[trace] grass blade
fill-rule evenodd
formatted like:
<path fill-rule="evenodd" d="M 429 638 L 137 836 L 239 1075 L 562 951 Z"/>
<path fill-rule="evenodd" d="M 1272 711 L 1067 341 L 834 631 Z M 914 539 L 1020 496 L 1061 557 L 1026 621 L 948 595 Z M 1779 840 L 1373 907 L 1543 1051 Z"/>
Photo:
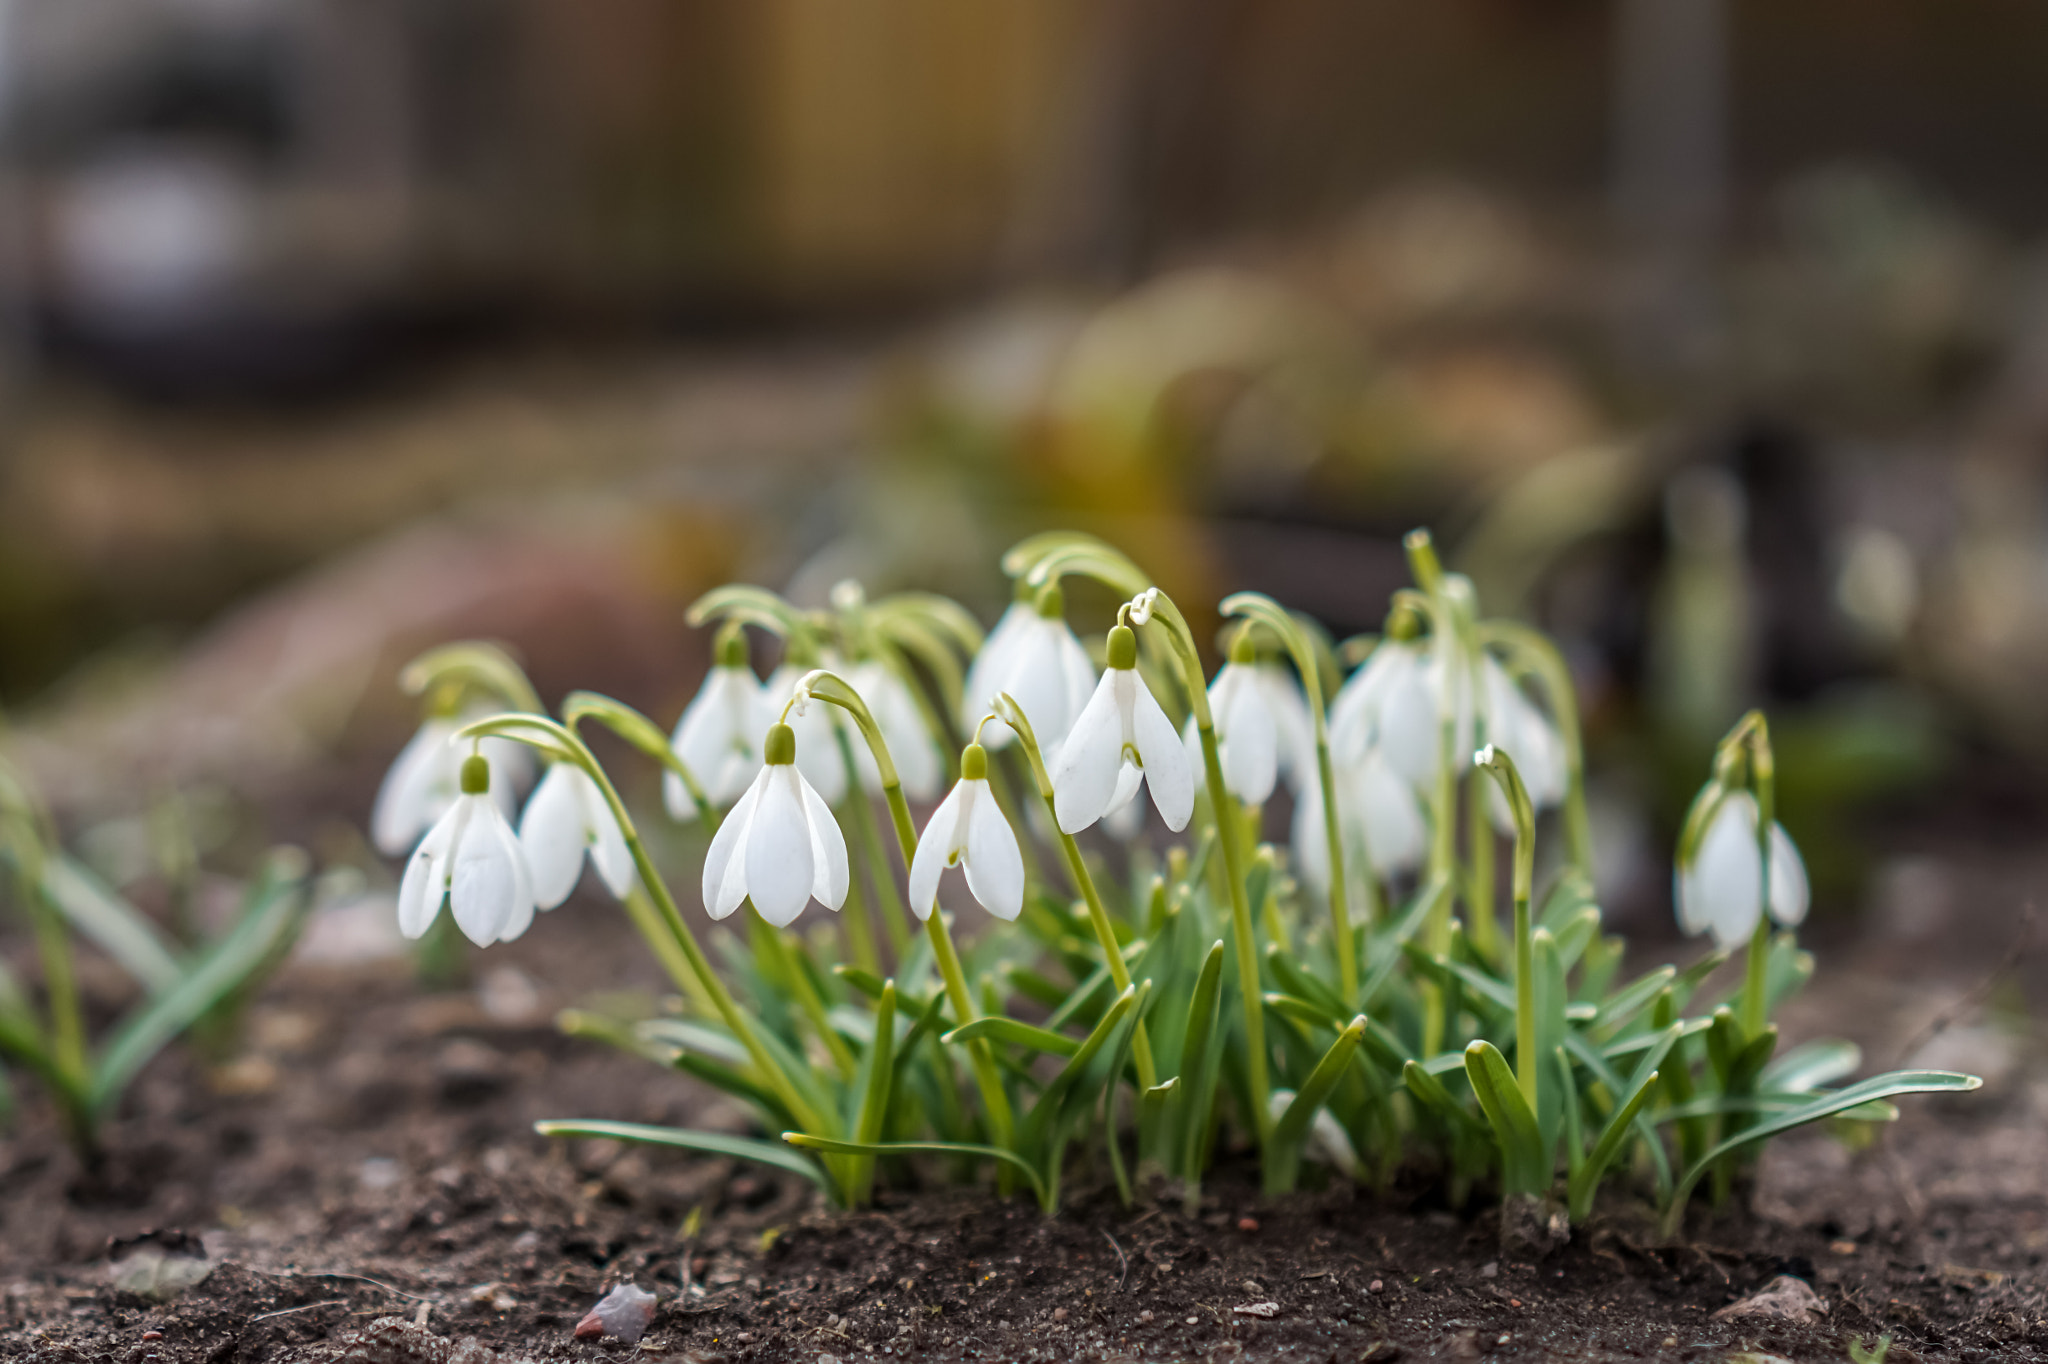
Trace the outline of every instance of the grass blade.
<path fill-rule="evenodd" d="M 1535 1115 L 1530 1110 L 1503 1055 L 1492 1043 L 1477 1039 L 1468 1046 L 1465 1053 L 1467 1075 L 1499 1145 L 1503 1159 L 1503 1185 L 1506 1193 L 1542 1194 L 1550 1181 Z"/>
<path fill-rule="evenodd" d="M 756 1162 L 808 1179 L 831 1193 L 835 1192 L 822 1166 L 776 1143 L 748 1137 L 643 1124 L 597 1120 L 545 1120 L 534 1123 L 534 1130 L 542 1136 L 603 1138 L 674 1147 L 706 1154 Z"/>
<path fill-rule="evenodd" d="M 833 1154 L 874 1156 L 923 1153 L 991 1159 L 1003 1162 L 1023 1172 L 1039 1199 L 1042 1208 L 1050 1215 L 1053 1209 L 1046 1204 L 1047 1192 L 1043 1178 L 1033 1166 L 1016 1153 L 993 1146 L 967 1143 L 935 1142 L 856 1142 L 823 1137 L 799 1132 L 784 1132 L 781 1139 L 791 1146 Z"/>

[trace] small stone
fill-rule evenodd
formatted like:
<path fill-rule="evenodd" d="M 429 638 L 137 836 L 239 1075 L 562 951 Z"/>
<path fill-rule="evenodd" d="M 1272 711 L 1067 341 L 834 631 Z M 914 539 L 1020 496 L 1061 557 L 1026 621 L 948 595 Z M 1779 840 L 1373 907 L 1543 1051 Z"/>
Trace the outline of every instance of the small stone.
<path fill-rule="evenodd" d="M 1713 1319 L 1724 1320 L 1747 1316 L 1772 1316 L 1803 1323 L 1818 1323 L 1827 1313 L 1827 1306 L 1809 1284 L 1790 1275 L 1779 1275 L 1771 1280 L 1759 1291 L 1712 1313 Z"/>
<path fill-rule="evenodd" d="M 1368 1292 L 1376 1294 L 1384 1292 L 1384 1285 L 1383 1280 L 1376 1278 L 1369 1283 Z"/>
<path fill-rule="evenodd" d="M 1234 1314 L 1266 1319 L 1274 1318 L 1280 1314 L 1281 1308 L 1277 1302 L 1267 1301 L 1237 1305 L 1232 1308 Z"/>
<path fill-rule="evenodd" d="M 608 1292 L 574 1328 L 576 1339 L 595 1339 L 610 1335 L 628 1344 L 637 1344 L 652 1321 L 655 1313 L 656 1296 L 630 1283 L 621 1283 Z"/>
<path fill-rule="evenodd" d="M 150 1330 L 142 1333 L 140 1339 L 145 1342 L 151 1342 L 163 1339 L 163 1333 L 158 1330 Z"/>
<path fill-rule="evenodd" d="M 1479 1272 L 1479 1278 L 1490 1279 L 1497 1277 L 1499 1272 L 1499 1265 L 1497 1261 L 1491 1261 L 1482 1266 Z"/>
<path fill-rule="evenodd" d="M 1154 1314 L 1151 1310 L 1141 1311 L 1138 1317 L 1138 1321 L 1142 1324 L 1151 1324 L 1154 1320 Z"/>
<path fill-rule="evenodd" d="M 1069 1314 L 1067 1309 L 1063 1308 L 1053 1310 L 1052 1317 L 1053 1322 L 1063 1322 L 1067 1320 Z"/>
<path fill-rule="evenodd" d="M 151 1229 L 133 1237 L 109 1239 L 106 1251 L 107 1277 L 116 1289 L 160 1301 L 168 1301 L 207 1277 L 212 1267 L 201 1238 L 175 1229 Z"/>
<path fill-rule="evenodd" d="M 1834 1254 L 1845 1256 L 1856 1254 L 1859 1245 L 1853 1240 L 1842 1239 L 1830 1242 L 1829 1248 Z"/>
<path fill-rule="evenodd" d="M 1260 1228 L 1259 1222 L 1251 1216 L 1244 1216 L 1239 1218 L 1236 1225 L 1238 1230 L 1245 1233 L 1256 1233 Z"/>

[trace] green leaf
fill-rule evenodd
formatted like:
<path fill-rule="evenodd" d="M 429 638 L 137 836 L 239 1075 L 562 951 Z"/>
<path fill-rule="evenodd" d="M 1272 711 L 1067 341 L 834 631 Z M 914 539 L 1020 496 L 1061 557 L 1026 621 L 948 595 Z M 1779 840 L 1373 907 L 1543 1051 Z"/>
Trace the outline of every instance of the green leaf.
<path fill-rule="evenodd" d="M 1340 1026 L 1328 1010 L 1301 998 L 1275 992 L 1268 992 L 1262 996 L 1264 1005 L 1275 1013 L 1307 1027 L 1336 1029 Z"/>
<path fill-rule="evenodd" d="M 1361 991 L 1361 1008 L 1370 1008 L 1380 990 L 1394 975 L 1412 938 L 1426 920 L 1436 903 L 1453 892 L 1453 880 L 1440 874 L 1418 888 L 1407 905 L 1389 927 L 1372 934 L 1368 958 L 1370 971 Z"/>
<path fill-rule="evenodd" d="M 1265 952 L 1267 965 L 1285 992 L 1318 1006 L 1326 1013 L 1339 1020 L 1338 1027 L 1349 1016 L 1335 991 L 1330 987 L 1307 972 L 1299 962 L 1277 944 L 1270 944 Z M 1261 902 L 1253 900 L 1254 906 Z"/>
<path fill-rule="evenodd" d="M 949 1045 L 985 1040 L 1024 1047 L 1034 1051 L 1066 1057 L 1076 1055 L 1082 1044 L 1078 1040 L 1003 1016 L 987 1016 L 972 1021 L 943 1035 L 941 1040 Z"/>
<path fill-rule="evenodd" d="M 1579 1168 L 1571 1174 L 1568 1184 L 1568 1216 L 1575 1221 L 1582 1221 L 1590 1213 L 1594 1197 L 1608 1167 L 1620 1152 L 1630 1129 L 1650 1096 L 1659 1073 L 1653 1069 L 1640 1076 L 1635 1088 L 1612 1116 L 1593 1150 Z"/>
<path fill-rule="evenodd" d="M 1767 1091 L 1808 1092 L 1852 1074 L 1861 1066 L 1862 1055 L 1859 1047 L 1852 1042 L 1839 1039 L 1822 1039 L 1805 1043 L 1777 1057 L 1764 1067 L 1758 1078 L 1758 1088 Z"/>
<path fill-rule="evenodd" d="M 850 1127 L 857 1141 L 870 1144 L 880 1137 L 889 1106 L 894 1071 L 892 1061 L 896 999 L 894 980 L 885 983 L 874 1017 L 873 1038 L 864 1055 L 855 1082 L 861 1100 Z M 850 1201 L 857 1205 L 867 1202 L 872 1193 L 873 1177 L 873 1158 L 864 1158 L 854 1172 Z"/>
<path fill-rule="evenodd" d="M 1182 1176 L 1191 1181 L 1200 1175 L 1201 1153 L 1206 1137 L 1205 1126 L 1211 1107 L 1220 1064 L 1219 1023 L 1224 942 L 1218 938 L 1206 954 L 1190 999 L 1178 1076 L 1184 1081 L 1180 1104 L 1178 1130 L 1172 1149 L 1180 1155 Z"/>
<path fill-rule="evenodd" d="M 1467 1075 L 1499 1145 L 1503 1159 L 1503 1186 L 1507 1193 L 1542 1194 L 1551 1181 L 1535 1115 L 1530 1110 L 1504 1057 L 1496 1047 L 1483 1039 L 1472 1042 L 1465 1051 Z"/>
<path fill-rule="evenodd" d="M 545 1120 L 534 1123 L 534 1130 L 544 1137 L 601 1138 L 668 1146 L 705 1154 L 756 1162 L 805 1178 L 833 1194 L 829 1178 L 819 1163 L 800 1156 L 777 1143 L 735 1135 L 651 1125 L 601 1120 Z"/>
<path fill-rule="evenodd" d="M 68 922 L 115 960 L 149 995 L 161 995 L 176 985 L 186 972 L 176 948 L 156 926 L 94 874 L 59 850 L 42 859 L 42 884 L 44 892 Z"/>
<path fill-rule="evenodd" d="M 1043 1179 L 1033 1166 L 1015 1153 L 998 1147 L 967 1143 L 933 1142 L 857 1142 L 828 1138 L 800 1132 L 784 1132 L 782 1140 L 793 1146 L 827 1153 L 872 1156 L 925 1153 L 998 1160 L 1021 1170 L 1039 1198 L 1042 1207 L 1049 1214 L 1053 1209 L 1047 1205 L 1047 1191 Z"/>
<path fill-rule="evenodd" d="M 832 969 L 834 974 L 844 980 L 861 994 L 872 1000 L 879 1000 L 883 991 L 884 979 L 874 972 L 851 964 L 837 964 Z"/>
<path fill-rule="evenodd" d="M 1419 1062 L 1410 1059 L 1404 1066 L 1402 1072 L 1403 1083 L 1412 1095 L 1425 1106 L 1467 1133 L 1489 1139 L 1492 1135 L 1490 1128 L 1455 1099 L 1444 1085 Z"/>
<path fill-rule="evenodd" d="M 1291 1190 L 1297 1180 L 1302 1150 L 1316 1112 L 1328 1101 L 1363 1039 L 1367 1020 L 1357 1015 L 1316 1064 L 1272 1130 L 1265 1154 L 1265 1188 L 1269 1194 Z"/>
<path fill-rule="evenodd" d="M 1672 984 L 1678 974 L 1675 967 L 1665 965 L 1648 972 L 1617 991 L 1600 1004 L 1593 1023 L 1595 1027 L 1619 1026 L 1652 1003 L 1661 991 Z"/>
<path fill-rule="evenodd" d="M 685 615 L 685 622 L 695 628 L 715 619 L 731 619 L 756 626 L 779 636 L 786 637 L 803 629 L 802 614 L 777 594 L 767 589 L 743 584 L 729 584 L 713 590 L 701 597 L 689 607 Z"/>
<path fill-rule="evenodd" d="M 1623 1080 L 1600 1049 L 1578 1033 L 1567 1034 L 1564 1045 L 1574 1059 L 1592 1073 L 1609 1094 L 1618 1096 L 1631 1092 L 1633 1086 Z M 1651 1159 L 1657 1188 L 1662 1192 L 1671 1188 L 1672 1176 L 1669 1160 L 1648 1115 L 1639 1114 L 1635 1121 L 1638 1134 L 1644 1141 Z M 1660 1032 L 1641 1039 L 1631 1039 L 1631 1044 L 1641 1041 L 1629 1054 L 1655 1049 L 1661 1040 Z M 1677 1037 L 1687 1036 L 1687 1025 L 1675 1023 L 1666 1026 L 1677 1029 Z M 1671 1067 L 1670 1073 L 1685 1075 L 1684 1066 Z M 1695 1020 L 1703 1028 L 1708 1020 Z"/>
<path fill-rule="evenodd" d="M 305 857 L 295 849 L 284 849 L 270 856 L 251 891 L 242 917 L 228 933 L 204 953 L 170 990 L 146 1000 L 122 1022 L 104 1049 L 94 1070 L 88 1103 L 95 1122 L 109 1114 L 128 1084 L 155 1053 L 271 960 L 275 946 L 295 930 L 309 900 Z"/>
<path fill-rule="evenodd" d="M 751 1057 L 745 1046 L 720 1027 L 696 1021 L 674 1018 L 656 1018 L 635 1024 L 635 1031 L 646 1040 L 702 1055 L 731 1064 L 744 1066 L 751 1063 Z"/>
<path fill-rule="evenodd" d="M 1982 1086 L 1980 1077 L 1947 1071 L 1899 1071 L 1877 1076 L 1765 1119 L 1712 1147 L 1689 1166 L 1675 1187 L 1665 1215 L 1665 1234 L 1674 1236 L 1692 1188 L 1716 1160 L 1747 1145 L 1876 1101 L 1916 1093 L 1970 1092 Z"/>

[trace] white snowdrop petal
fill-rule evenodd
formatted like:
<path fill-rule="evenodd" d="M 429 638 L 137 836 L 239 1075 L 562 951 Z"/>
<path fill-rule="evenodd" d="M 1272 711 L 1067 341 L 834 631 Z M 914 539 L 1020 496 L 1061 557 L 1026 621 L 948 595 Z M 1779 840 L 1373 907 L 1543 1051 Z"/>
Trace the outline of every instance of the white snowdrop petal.
<path fill-rule="evenodd" d="M 1323 820 L 1322 799 L 1319 782 L 1305 783 L 1295 798 L 1290 834 L 1296 873 L 1303 883 L 1320 896 L 1329 895 L 1331 874 L 1327 835 Z"/>
<path fill-rule="evenodd" d="M 760 764 L 759 749 L 768 723 L 762 716 L 762 689 L 749 668 L 721 664 L 708 670 L 703 686 L 681 716 L 673 736 L 673 750 L 704 789 L 708 800 L 721 804 L 738 796 Z M 680 781 L 672 778 L 677 804 L 694 813 L 694 805 Z M 678 818 L 692 818 L 671 806 Z"/>
<path fill-rule="evenodd" d="M 418 728 L 388 769 L 374 802 L 371 820 L 372 839 L 379 851 L 389 856 L 405 855 L 423 831 L 444 811 L 429 808 L 436 767 L 457 761 L 450 739 L 456 726 L 445 720 L 429 719 Z"/>
<path fill-rule="evenodd" d="M 1052 734 L 1039 736 L 1041 743 L 1057 745 L 1062 742 L 1098 685 L 1094 667 L 1081 643 L 1063 620 L 1057 624 L 1056 647 L 1061 684 L 1061 721 Z"/>
<path fill-rule="evenodd" d="M 560 762 L 552 764 L 529 800 L 518 828 L 538 905 L 551 909 L 567 899 L 578 881 L 586 847 L 581 808 L 573 778 L 584 775 L 570 763 Z"/>
<path fill-rule="evenodd" d="M 1804 921 L 1809 906 L 1810 890 L 1802 858 L 1782 825 L 1774 822 L 1772 829 L 1770 901 L 1772 919 L 1783 927 L 1795 927 Z"/>
<path fill-rule="evenodd" d="M 1426 851 L 1428 833 L 1415 792 L 1375 753 L 1355 771 L 1350 789 L 1339 798 L 1340 812 L 1348 801 L 1357 805 L 1357 820 L 1371 864 L 1382 877 L 1419 867 Z"/>
<path fill-rule="evenodd" d="M 1225 672 L 1238 668 L 1231 685 L 1219 700 L 1212 692 L 1212 705 L 1219 742 L 1219 759 L 1227 790 L 1249 805 L 1263 805 L 1271 796 L 1278 777 L 1279 740 L 1276 723 L 1247 668 L 1227 664 Z"/>
<path fill-rule="evenodd" d="M 622 900 L 631 888 L 636 874 L 631 852 L 622 829 L 594 780 L 579 769 L 577 775 L 591 862 L 614 897 Z"/>
<path fill-rule="evenodd" d="M 927 919 L 935 903 L 943 870 L 962 842 L 958 829 L 965 783 L 957 783 L 933 811 L 916 845 L 908 878 L 909 905 L 912 911 L 920 920 Z"/>
<path fill-rule="evenodd" d="M 1063 833 L 1076 833 L 1097 821 L 1109 807 L 1122 763 L 1123 726 L 1114 689 L 1117 670 L 1106 672 L 1062 744 L 1056 767 L 1051 771 L 1056 821 Z"/>
<path fill-rule="evenodd" d="M 1133 836 L 1142 823 L 1142 806 L 1134 800 L 1144 783 L 1144 770 L 1126 757 L 1118 769 L 1116 783 L 1103 816 L 1104 821 L 1117 821 L 1110 831 L 1114 837 L 1123 838 Z"/>
<path fill-rule="evenodd" d="M 1439 701 L 1433 686 L 1430 670 L 1411 661 L 1400 665 L 1387 682 L 1387 691 L 1378 719 L 1374 746 L 1380 748 L 1398 773 L 1412 784 L 1425 789 L 1434 782 L 1440 759 L 1441 725 Z"/>
<path fill-rule="evenodd" d="M 493 806 L 489 811 L 479 809 L 472 815 L 455 849 L 449 902 L 458 926 L 477 946 L 487 946 L 498 940 L 513 915 L 518 883 L 512 859 L 495 835 L 495 828 L 487 816 L 496 812 Z M 473 801 L 487 798 L 466 797 Z"/>
<path fill-rule="evenodd" d="M 812 895 L 816 863 L 798 773 L 789 765 L 770 765 L 754 810 L 745 853 L 745 876 L 748 896 L 764 919 L 779 927 L 794 921 Z"/>
<path fill-rule="evenodd" d="M 1754 933 L 1761 911 L 1761 864 L 1756 837 L 1756 809 L 1753 799 L 1744 793 L 1726 798 L 1700 843 L 1693 865 L 1690 913 L 1695 923 L 1703 923 L 1712 933 L 1718 946 L 1725 949 L 1741 945 Z"/>
<path fill-rule="evenodd" d="M 398 922 L 402 934 L 409 939 L 417 939 L 425 933 L 437 915 L 446 892 L 446 863 L 452 829 L 445 816 L 443 822 L 429 832 L 409 859 L 401 883 L 398 901 Z"/>
<path fill-rule="evenodd" d="M 1065 735 L 1075 716 L 1069 708 L 1068 687 L 1061 671 L 1058 631 L 1065 628 L 1060 622 L 1036 619 L 1031 627 L 1018 641 L 998 681 L 998 690 L 1009 695 L 1022 711 L 1043 754 Z M 995 725 L 984 731 L 984 747 L 994 737 Z M 1003 726 L 1003 742 L 1014 736 Z"/>
<path fill-rule="evenodd" d="M 1011 652 L 1031 620 L 1036 618 L 1035 609 L 1029 602 L 1013 601 L 1005 610 L 995 627 L 985 636 L 982 647 L 969 667 L 964 681 L 960 719 L 963 731 L 971 734 L 984 716 L 990 712 Z"/>
<path fill-rule="evenodd" d="M 702 898 L 708 914 L 714 919 L 722 919 L 730 915 L 746 897 L 745 852 L 747 836 L 762 789 L 770 771 L 765 767 L 720 824 L 707 851 L 702 874 Z"/>
<path fill-rule="evenodd" d="M 1275 724 L 1279 775 L 1297 789 L 1316 779 L 1317 767 L 1313 720 L 1306 696 L 1290 671 L 1278 664 L 1262 663 L 1254 666 L 1253 677 L 1260 695 Z"/>
<path fill-rule="evenodd" d="M 1168 828 L 1177 833 L 1186 826 L 1192 814 L 1194 797 L 1193 771 L 1185 750 L 1164 711 L 1134 670 L 1128 674 L 1131 691 L 1129 699 L 1131 734 L 1144 768 L 1144 776 L 1154 804 Z"/>
<path fill-rule="evenodd" d="M 811 837 L 811 849 L 814 863 L 812 896 L 834 912 L 841 909 L 849 889 L 850 867 L 844 836 L 831 811 L 816 792 L 798 779 Z"/>
<path fill-rule="evenodd" d="M 985 781 L 961 784 L 976 788 L 966 806 L 966 854 L 963 860 L 970 891 L 987 912 L 1000 919 L 1014 922 L 1021 913 L 1025 881 L 1023 861 L 1018 840 Z"/>
<path fill-rule="evenodd" d="M 511 942 L 522 935 L 533 922 L 537 907 L 530 870 L 525 860 L 519 840 L 509 825 L 500 818 L 492 821 L 493 838 L 500 844 L 509 860 L 514 874 L 514 887 L 510 910 L 506 923 L 500 928 L 498 941 Z"/>

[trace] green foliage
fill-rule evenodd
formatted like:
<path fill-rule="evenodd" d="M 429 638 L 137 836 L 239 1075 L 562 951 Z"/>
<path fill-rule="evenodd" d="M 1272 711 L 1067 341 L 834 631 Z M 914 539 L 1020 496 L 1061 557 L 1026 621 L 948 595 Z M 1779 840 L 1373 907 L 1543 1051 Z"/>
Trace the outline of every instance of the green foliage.
<path fill-rule="evenodd" d="M 604 698 L 576 693 L 559 723 L 534 715 L 495 716 L 466 730 L 521 739 L 590 771 L 626 830 L 647 896 L 628 907 L 685 994 L 678 1014 L 636 1023 L 571 1013 L 563 1025 L 692 1074 L 750 1107 L 764 1139 L 586 1121 L 541 1124 L 546 1134 L 622 1136 L 759 1162 L 805 1176 L 848 1205 L 913 1161 L 965 1178 L 992 1168 L 1000 1188 L 1028 1187 L 1049 1213 L 1076 1162 L 1130 1196 L 1135 1172 L 1177 1177 L 1191 1204 L 1220 1153 L 1256 1147 L 1269 1191 L 1292 1189 L 1311 1165 L 1382 1181 L 1405 1163 L 1441 1172 L 1455 1201 L 1475 1189 L 1562 1199 L 1574 1221 L 1591 1215 L 1604 1185 L 1655 1196 L 1673 1234 L 1703 1179 L 1720 1195 L 1768 1138 L 1811 1122 L 1882 1123 L 1900 1095 L 1976 1088 L 1968 1075 L 1904 1071 L 1837 1088 L 1861 1060 L 1847 1043 L 1812 1042 L 1780 1055 L 1769 1015 L 1813 970 L 1791 933 L 1758 928 L 1735 984 L 1718 988 L 1730 950 L 1618 980 L 1624 944 L 1606 933 L 1591 877 L 1577 715 L 1556 646 L 1525 625 L 1480 619 L 1469 581 L 1441 569 L 1425 534 L 1409 537 L 1418 588 L 1399 595 L 1389 637 L 1448 658 L 1442 673 L 1498 666 L 1558 745 L 1544 822 L 1504 718 L 1477 774 L 1444 725 L 1442 776 L 1414 797 L 1430 831 L 1425 864 L 1391 876 L 1342 825 L 1326 719 L 1337 670 L 1322 631 L 1255 593 L 1224 602 L 1255 646 L 1303 681 L 1316 752 L 1291 774 L 1301 792 L 1322 788 L 1327 819 L 1311 833 L 1334 872 L 1330 894 L 1309 893 L 1296 878 L 1300 850 L 1271 845 L 1225 782 L 1199 655 L 1182 613 L 1126 556 L 1091 537 L 1056 532 L 1022 542 L 1003 558 L 1024 602 L 1049 602 L 1064 577 L 1089 577 L 1128 601 L 1122 616 L 1141 632 L 1140 671 L 1200 752 L 1195 818 L 1175 847 L 1050 833 L 1053 781 L 1025 716 L 1008 695 L 993 702 L 1019 741 L 990 755 L 991 788 L 1025 847 L 1024 913 L 955 944 L 946 913 L 908 926 L 892 877 L 916 855 L 916 832 L 888 750 L 887 719 L 837 671 L 811 671 L 802 687 L 872 753 L 888 818 L 877 820 L 857 780 L 842 815 L 878 894 L 893 972 L 852 904 L 832 934 L 802 935 L 758 923 L 721 941 L 717 971 L 642 848 L 612 783 L 574 732 L 583 718 L 602 722 L 701 795 L 653 723 Z M 692 622 L 770 631 L 798 658 L 875 662 L 913 688 L 920 718 L 942 748 L 957 742 L 963 680 L 980 628 L 949 600 L 921 593 L 877 599 L 843 585 L 830 612 L 802 612 L 759 587 L 720 588 L 693 607 Z M 1751 714 L 1730 735 L 1686 833 L 1688 851 L 1731 794 L 1753 794 L 1768 816 L 1775 769 L 1762 716 Z M 1493 923 L 1494 836 L 1483 815 L 1496 793 L 1514 817 L 1512 936 Z M 1555 839 L 1565 856 L 1546 884 L 1535 884 L 1537 841 Z M 152 947 L 140 940 L 109 947 L 145 962 Z"/>

